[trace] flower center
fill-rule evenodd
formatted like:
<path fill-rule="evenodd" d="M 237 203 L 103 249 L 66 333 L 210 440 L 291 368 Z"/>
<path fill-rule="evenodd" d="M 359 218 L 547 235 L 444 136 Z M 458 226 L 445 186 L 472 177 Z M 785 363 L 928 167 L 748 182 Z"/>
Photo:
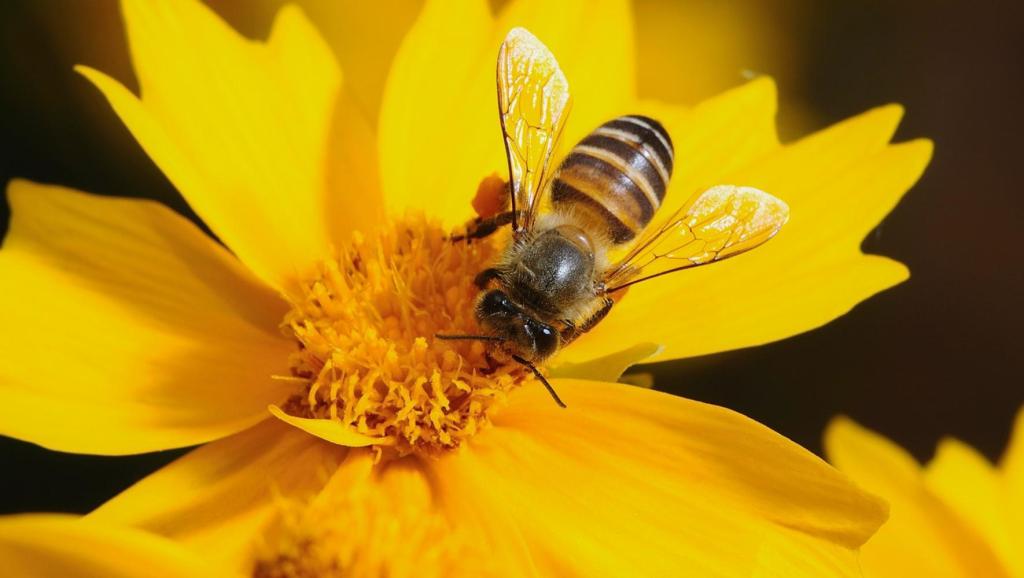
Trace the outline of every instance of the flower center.
<path fill-rule="evenodd" d="M 303 285 L 302 291 L 282 324 L 300 345 L 290 360 L 292 375 L 306 382 L 305 391 L 289 400 L 284 409 L 293 416 L 336 420 L 357 433 L 386 439 L 380 446 L 394 447 L 400 455 L 450 449 L 488 424 L 487 411 L 503 401 L 506 393 L 528 378 L 521 367 L 499 364 L 490 357 L 482 341 L 440 341 L 435 334 L 480 333 L 473 313 L 478 292 L 473 277 L 496 257 L 501 239 L 470 243 L 450 241 L 441 226 L 422 217 L 410 217 L 367 237 L 357 233 L 338 253 L 337 258 L 318 263 L 316 276 Z"/>

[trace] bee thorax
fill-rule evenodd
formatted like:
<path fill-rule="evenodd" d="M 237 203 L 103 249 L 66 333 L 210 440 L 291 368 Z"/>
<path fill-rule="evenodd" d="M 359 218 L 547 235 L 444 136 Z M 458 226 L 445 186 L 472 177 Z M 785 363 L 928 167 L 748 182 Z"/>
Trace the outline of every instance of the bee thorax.
<path fill-rule="evenodd" d="M 560 317 L 567 308 L 585 299 L 592 298 L 595 260 L 589 239 L 582 230 L 570 225 L 541 232 L 532 242 L 523 245 L 510 260 L 504 280 L 511 297 L 525 307 L 548 319 Z"/>

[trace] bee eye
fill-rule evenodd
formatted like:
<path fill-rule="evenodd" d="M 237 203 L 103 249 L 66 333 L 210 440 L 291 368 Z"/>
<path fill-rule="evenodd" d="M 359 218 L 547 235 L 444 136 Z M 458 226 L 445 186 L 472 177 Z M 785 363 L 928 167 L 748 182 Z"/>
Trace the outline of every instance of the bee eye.
<path fill-rule="evenodd" d="M 524 330 L 532 337 L 534 343 L 534 347 L 539 355 L 543 357 L 554 353 L 558 346 L 558 336 L 552 327 L 545 324 L 535 322 L 529 322 L 524 326 Z"/>

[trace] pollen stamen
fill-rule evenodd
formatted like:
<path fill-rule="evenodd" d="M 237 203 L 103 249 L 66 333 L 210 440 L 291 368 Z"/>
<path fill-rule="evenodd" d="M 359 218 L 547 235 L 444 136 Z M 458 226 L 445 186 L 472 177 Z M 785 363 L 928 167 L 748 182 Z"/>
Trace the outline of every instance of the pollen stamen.
<path fill-rule="evenodd" d="M 480 333 L 473 313 L 478 290 L 472 279 L 495 258 L 499 241 L 451 242 L 439 225 L 420 217 L 403 220 L 369 238 L 358 234 L 333 258 L 317 264 L 317 274 L 306 282 L 283 323 L 283 329 L 298 341 L 298 349 L 290 358 L 292 377 L 306 382 L 306 389 L 286 403 L 285 412 L 300 417 L 336 420 L 360 434 L 387 439 L 400 455 L 451 449 L 486 426 L 488 410 L 504 401 L 506 393 L 531 377 L 519 365 L 498 363 L 488 355 L 486 345 L 478 341 L 445 341 L 434 338 L 436 334 Z"/>

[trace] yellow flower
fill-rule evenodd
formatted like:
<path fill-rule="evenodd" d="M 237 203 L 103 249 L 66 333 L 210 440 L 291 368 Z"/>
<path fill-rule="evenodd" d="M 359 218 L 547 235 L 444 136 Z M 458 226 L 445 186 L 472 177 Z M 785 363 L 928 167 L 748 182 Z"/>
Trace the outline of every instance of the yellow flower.
<path fill-rule="evenodd" d="M 933 460 L 923 467 L 908 453 L 887 439 L 844 418 L 833 420 L 825 435 L 825 445 L 830 461 L 864 487 L 888 500 L 891 506 L 891 518 L 863 548 L 861 560 L 866 578 L 904 578 L 908 576 L 963 578 L 1024 578 L 1024 413 L 1018 413 L 1010 444 L 997 467 L 969 446 L 955 439 L 945 439 L 939 445 Z"/>
<path fill-rule="evenodd" d="M 788 146 L 781 146 L 774 132 L 775 86 L 765 77 L 689 109 L 635 98 L 630 7 L 624 2 L 514 2 L 493 16 L 486 2 L 428 2 L 396 53 L 372 115 L 358 73 L 347 74 L 297 8 L 282 9 L 266 42 L 246 41 L 196 1 L 125 1 L 124 15 L 141 98 L 101 71 L 80 68 L 220 241 L 218 245 L 187 220 L 152 202 L 106 198 L 20 181 L 8 187 L 13 223 L 0 255 L 0 345 L 10 361 L 0 368 L 2 433 L 64 451 L 117 455 L 207 443 L 91 513 L 91 521 L 138 527 L 172 538 L 220 566 L 268 575 L 335 569 L 372 575 L 414 567 L 418 574 L 796 576 L 856 575 L 855 551 L 882 522 L 886 508 L 817 458 L 768 429 L 725 409 L 613 383 L 625 366 L 643 359 L 664 360 L 759 344 L 817 327 L 908 275 L 902 264 L 859 252 L 859 242 L 919 176 L 932 152 L 927 140 L 891 145 L 900 107 L 879 108 Z M 506 167 L 494 111 L 494 55 L 500 40 L 512 26 L 526 26 L 549 44 L 570 80 L 576 103 L 563 141 L 569 143 L 616 114 L 638 112 L 659 118 L 675 139 L 677 167 L 663 212 L 710 185 L 735 181 L 773 192 L 792 206 L 792 219 L 776 240 L 746 256 L 635 287 L 594 330 L 562 352 L 551 368 L 552 381 L 570 409 L 559 409 L 520 367 L 488 367 L 479 344 L 440 342 L 433 334 L 472 329 L 473 276 L 494 256 L 494 243 L 451 244 L 443 233 L 467 218 L 470 199 L 482 179 Z M 392 31 L 361 30 L 367 42 L 358 49 L 375 63 Z"/>

